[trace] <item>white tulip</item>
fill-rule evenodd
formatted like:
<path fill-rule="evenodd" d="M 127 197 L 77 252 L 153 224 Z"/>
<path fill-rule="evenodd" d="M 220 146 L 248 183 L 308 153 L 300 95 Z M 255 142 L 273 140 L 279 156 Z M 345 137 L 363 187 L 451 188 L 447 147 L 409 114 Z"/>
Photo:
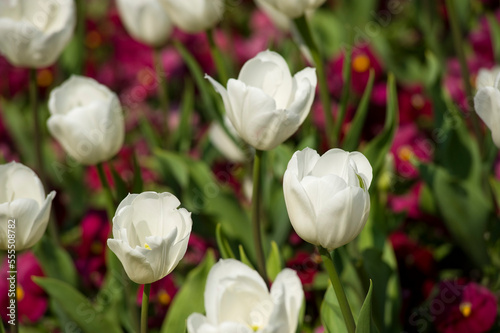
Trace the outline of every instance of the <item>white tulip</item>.
<path fill-rule="evenodd" d="M 68 80 L 50 93 L 49 108 L 51 115 L 47 123 L 50 132 L 59 142 L 70 156 L 81 164 L 92 165 L 108 160 L 118 152 L 123 144 L 125 132 L 123 114 L 117 95 L 104 86 L 92 79 L 79 76 L 73 76 Z"/>
<path fill-rule="evenodd" d="M 117 0 L 117 5 L 120 16 L 127 30 L 133 38 L 145 44 L 152 46 L 162 46 L 168 39 L 172 31 L 172 23 L 166 12 L 158 0 Z"/>
<path fill-rule="evenodd" d="M 284 31 L 288 31 L 290 29 L 291 23 L 290 19 L 284 14 L 276 9 L 264 0 L 255 0 L 256 5 L 268 16 L 275 26 Z"/>
<path fill-rule="evenodd" d="M 219 83 L 210 77 L 206 76 L 223 98 L 227 116 L 242 139 L 258 150 L 271 150 L 283 142 L 295 133 L 309 113 L 314 99 L 317 80 L 315 68 L 306 68 L 292 77 L 286 62 L 279 54 L 269 51 L 264 51 L 245 63 L 239 74 L 238 80 L 230 79 L 227 84 L 227 90 Z"/>
<path fill-rule="evenodd" d="M 188 333 L 251 333 L 255 332 L 264 333 L 295 333 L 299 317 L 299 313 L 304 297 L 301 283 L 295 271 L 286 269 L 279 273 L 272 285 L 270 293 L 265 283 L 258 273 L 242 263 L 233 259 L 221 260 L 212 267 L 207 279 L 204 296 L 206 316 L 196 313 L 189 316 L 187 321 Z"/>
<path fill-rule="evenodd" d="M 174 24 L 182 30 L 189 33 L 195 33 L 204 31 L 215 26 L 222 18 L 224 10 L 224 0 L 160 0 Z"/>
<path fill-rule="evenodd" d="M 0 5 L 0 51 L 14 66 L 34 68 L 42 68 L 54 64 L 61 53 L 72 37 L 76 21 L 76 12 L 74 0 L 1 0 Z"/>
<path fill-rule="evenodd" d="M 276 10 L 282 13 L 288 17 L 292 19 L 305 15 L 309 12 L 314 10 L 323 4 L 327 0 L 260 0 L 266 3 L 272 7 Z"/>
<path fill-rule="evenodd" d="M 120 204 L 113 219 L 113 238 L 108 239 L 107 243 L 110 249 L 117 255 L 130 279 L 139 284 L 151 283 L 161 279 L 173 271 L 186 252 L 192 226 L 191 214 L 184 208 L 177 208 L 180 204 L 179 200 L 173 195 L 169 193 L 144 192 L 140 194 L 129 194 Z"/>
<path fill-rule="evenodd" d="M 477 91 L 476 95 L 474 98 L 474 106 L 476 111 L 479 116 L 491 131 L 494 144 L 500 148 L 500 75 L 499 73 L 491 86 L 488 78 L 483 81 L 485 85 Z"/>
<path fill-rule="evenodd" d="M 292 225 L 297 234 L 304 240 L 312 244 L 321 246 L 331 251 L 350 242 L 361 232 L 368 218 L 370 207 L 370 199 L 368 190 L 372 180 L 372 167 L 364 155 L 358 152 L 349 153 L 339 149 L 331 149 L 321 156 L 313 149 L 307 148 L 294 154 L 287 167 L 283 182 L 285 202 Z"/>
<path fill-rule="evenodd" d="M 56 193 L 53 191 L 46 196 L 42 183 L 35 173 L 29 168 L 19 163 L 11 162 L 0 166 L 0 250 L 7 250 L 9 245 L 9 235 L 15 235 L 15 250 L 19 251 L 30 248 L 36 244 L 41 238 L 45 232 L 49 220 L 52 201 Z M 8 225 L 15 225 L 14 234 L 8 232 Z"/>
<path fill-rule="evenodd" d="M 478 90 L 482 88 L 489 87 L 493 87 L 495 84 L 495 80 L 499 73 L 500 75 L 500 66 L 496 66 L 490 69 L 482 68 L 480 69 L 476 78 L 476 89 Z"/>

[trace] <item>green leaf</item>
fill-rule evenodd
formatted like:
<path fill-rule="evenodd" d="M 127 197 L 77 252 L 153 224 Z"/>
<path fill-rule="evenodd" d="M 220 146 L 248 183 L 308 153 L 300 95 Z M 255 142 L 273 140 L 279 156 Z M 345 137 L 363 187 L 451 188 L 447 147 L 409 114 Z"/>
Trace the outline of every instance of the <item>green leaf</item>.
<path fill-rule="evenodd" d="M 185 85 L 184 94 L 183 94 L 181 110 L 181 118 L 179 126 L 177 130 L 174 135 L 175 137 L 175 141 L 179 148 L 179 152 L 185 153 L 188 152 L 191 145 L 192 138 L 192 134 L 191 119 L 194 108 L 194 89 L 193 85 L 191 81 L 187 81 Z"/>
<path fill-rule="evenodd" d="M 49 237 L 44 236 L 36 245 L 34 248 L 34 253 L 39 261 L 46 276 L 63 281 L 76 288 L 78 281 L 78 273 L 77 273 L 71 256 L 61 247 L 59 245 L 53 244 Z"/>
<path fill-rule="evenodd" d="M 373 333 L 378 331 L 372 322 L 371 316 L 372 310 L 372 296 L 373 284 L 370 279 L 370 285 L 369 290 L 361 309 L 358 318 L 357 322 L 356 333 Z"/>
<path fill-rule="evenodd" d="M 497 19 L 496 18 L 492 13 L 488 13 L 490 14 L 487 14 L 487 18 L 491 33 L 492 37 L 492 42 L 494 50 L 495 58 L 497 62 L 500 61 L 500 26 Z"/>
<path fill-rule="evenodd" d="M 370 74 L 368 82 L 355 114 L 354 118 L 351 123 L 351 125 L 343 141 L 343 149 L 347 151 L 352 151 L 357 149 L 368 110 L 371 95 L 373 88 L 375 73 L 373 69 L 370 69 Z"/>
<path fill-rule="evenodd" d="M 380 134 L 367 144 L 364 153 L 367 158 L 370 162 L 373 168 L 374 179 L 378 179 L 380 173 L 384 166 L 386 157 L 392 144 L 398 125 L 398 113 L 397 94 L 395 80 L 393 75 L 389 73 L 388 80 L 388 100 L 385 124 L 383 130 Z M 372 186 L 369 191 L 373 192 L 376 186 Z"/>
<path fill-rule="evenodd" d="M 181 155 L 177 153 L 172 152 L 163 150 L 157 148 L 152 151 L 158 157 L 158 161 L 164 166 L 164 172 L 168 174 L 172 174 L 175 179 L 180 185 L 183 188 L 187 188 L 189 181 L 189 169 L 188 164 L 185 158 Z"/>
<path fill-rule="evenodd" d="M 244 248 L 240 243 L 239 247 L 240 261 L 247 265 L 248 266 L 253 269 L 255 269 L 251 262 L 247 256 L 245 252 Z"/>
<path fill-rule="evenodd" d="M 222 227 L 220 223 L 218 223 L 216 227 L 216 239 L 218 246 L 220 252 L 223 259 L 226 259 L 231 258 L 236 259 L 236 257 L 233 252 L 227 240 L 224 236 L 222 231 Z"/>
<path fill-rule="evenodd" d="M 33 277 L 33 279 L 51 298 L 61 305 L 61 309 L 65 312 L 67 316 L 73 320 L 83 332 L 93 333 L 97 332 L 118 333 L 122 332 L 117 322 L 98 313 L 90 301 L 78 291 L 66 283 L 52 278 Z"/>
<path fill-rule="evenodd" d="M 283 268 L 283 262 L 278 246 L 273 240 L 271 243 L 271 250 L 268 257 L 266 261 L 266 267 L 269 279 L 273 281 Z"/>
<path fill-rule="evenodd" d="M 200 313 L 204 313 L 204 298 L 203 298 L 207 276 L 210 270 L 215 263 L 215 257 L 213 251 L 209 250 L 207 253 L 203 262 L 189 273 L 185 282 L 175 297 L 171 305 L 162 327 L 161 332 L 164 333 L 177 332 L 181 333 L 186 331 L 186 323 L 188 316 L 195 312 Z"/>

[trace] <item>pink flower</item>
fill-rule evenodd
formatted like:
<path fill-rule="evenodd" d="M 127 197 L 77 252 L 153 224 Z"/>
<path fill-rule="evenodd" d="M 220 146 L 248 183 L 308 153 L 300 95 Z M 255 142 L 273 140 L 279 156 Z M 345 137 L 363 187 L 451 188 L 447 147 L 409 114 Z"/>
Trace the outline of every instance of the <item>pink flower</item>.
<path fill-rule="evenodd" d="M 407 86 L 399 90 L 398 95 L 399 116 L 401 125 L 411 123 L 415 123 L 423 118 L 427 118 L 431 119 L 433 113 L 432 104 L 430 100 L 425 96 L 423 90 L 421 86 Z"/>
<path fill-rule="evenodd" d="M 395 137 L 391 151 L 394 156 L 396 171 L 398 174 L 406 178 L 414 178 L 418 176 L 418 171 L 412 164 L 410 160 L 414 157 L 424 162 L 429 162 L 433 154 L 434 148 L 432 141 L 426 138 L 426 136 L 418 130 L 417 126 L 413 124 L 407 124 L 399 127 Z"/>
<path fill-rule="evenodd" d="M 424 216 L 422 213 L 419 206 L 419 199 L 422 186 L 422 182 L 417 182 L 407 193 L 400 195 L 390 195 L 388 201 L 389 201 L 389 205 L 394 212 L 397 213 L 406 212 L 408 217 L 414 219 L 418 219 Z"/>
<path fill-rule="evenodd" d="M 486 288 L 473 282 L 471 282 L 463 286 L 454 287 L 452 281 L 446 281 L 441 284 L 439 293 L 433 302 L 440 302 L 445 306 L 444 310 L 434 314 L 436 315 L 435 324 L 436 329 L 441 333 L 481 333 L 489 331 L 495 322 L 497 314 L 497 300 L 494 294 Z"/>
<path fill-rule="evenodd" d="M 201 263 L 209 246 L 209 244 L 201 237 L 193 233 L 191 233 L 188 244 L 188 248 L 182 262 L 186 264 L 195 266 Z"/>
<path fill-rule="evenodd" d="M 83 280 L 85 287 L 90 288 L 99 288 L 102 284 L 106 271 L 106 265 L 105 254 L 106 244 L 110 231 L 110 224 L 106 217 L 106 213 L 101 211 L 89 211 L 83 219 L 80 226 L 81 230 L 81 239 L 75 250 L 77 257 L 75 260 L 76 267 Z"/>
<path fill-rule="evenodd" d="M 17 279 L 18 319 L 21 324 L 34 323 L 38 321 L 43 316 L 47 309 L 48 305 L 47 297 L 43 290 L 32 280 L 32 276 L 44 276 L 43 272 L 36 258 L 33 253 L 28 251 L 17 255 Z M 7 315 L 6 309 L 9 304 L 8 289 L 9 291 L 9 283 L 7 279 L 9 270 L 6 258 L 1 266 L 0 279 L 0 305 L 2 309 L 1 316 L 4 321 L 11 320 Z"/>

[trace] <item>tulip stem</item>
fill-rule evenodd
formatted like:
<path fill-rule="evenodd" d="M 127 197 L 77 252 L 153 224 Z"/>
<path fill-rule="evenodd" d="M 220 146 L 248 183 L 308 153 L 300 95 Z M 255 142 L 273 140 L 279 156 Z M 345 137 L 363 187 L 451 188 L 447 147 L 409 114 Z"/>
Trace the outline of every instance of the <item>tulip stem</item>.
<path fill-rule="evenodd" d="M 318 245 L 318 249 L 323 261 L 323 263 L 328 273 L 333 287 L 336 294 L 347 329 L 348 333 L 355 333 L 356 327 L 354 319 L 344 290 L 337 272 L 332 259 L 328 250 Z"/>
<path fill-rule="evenodd" d="M 161 59 L 161 49 L 155 48 L 153 51 L 153 64 L 155 69 L 156 75 L 156 79 L 158 86 L 158 94 L 160 102 L 160 106 L 164 113 L 165 119 L 164 121 L 165 127 L 164 131 L 166 148 L 168 148 L 170 133 L 169 121 L 170 113 L 167 82 L 166 72 Z"/>
<path fill-rule="evenodd" d="M 253 170 L 253 182 L 252 205 L 252 223 L 254 243 L 257 259 L 258 272 L 267 283 L 269 282 L 266 269 L 266 262 L 264 254 L 262 242 L 260 217 L 261 207 L 261 194 L 262 190 L 261 186 L 262 182 L 262 159 L 263 151 L 259 150 L 256 150 L 255 154 Z"/>
<path fill-rule="evenodd" d="M 110 185 L 108 181 L 104 170 L 103 163 L 98 163 L 97 166 L 96 165 L 99 177 L 102 187 L 105 192 L 106 196 L 107 196 L 108 218 L 111 222 L 116 205 L 115 199 Z"/>
<path fill-rule="evenodd" d="M 455 6 L 455 0 L 446 0 L 446 6 L 449 16 L 450 26 L 452 33 L 453 41 L 459 62 L 461 74 L 465 89 L 468 114 L 472 116 L 471 121 L 477 139 L 482 151 L 483 141 L 480 124 L 478 119 L 478 115 L 474 112 L 473 107 L 471 108 L 469 102 L 474 98 L 470 75 L 466 59 L 462 37 L 457 12 Z"/>
<path fill-rule="evenodd" d="M 9 273 L 10 277 L 14 277 L 13 283 L 15 289 L 14 296 L 10 298 L 10 301 L 14 300 L 14 324 L 10 326 L 10 332 L 13 333 L 17 333 L 18 331 L 18 306 L 17 301 L 18 303 L 17 293 L 18 285 L 17 280 L 18 276 L 17 271 L 17 261 L 18 259 L 16 251 L 14 251 L 13 256 L 14 257 L 9 260 L 9 270 L 13 273 Z"/>
<path fill-rule="evenodd" d="M 141 313 L 141 333 L 146 333 L 148 328 L 148 310 L 149 302 L 150 290 L 151 284 L 144 284 Z"/>
<path fill-rule="evenodd" d="M 302 16 L 293 20 L 298 30 L 309 50 L 315 64 L 319 87 L 320 96 L 325 119 L 326 131 L 326 136 L 330 147 L 335 147 L 336 145 L 333 121 L 331 101 L 323 60 L 316 42 L 315 41 L 306 17 Z"/>
<path fill-rule="evenodd" d="M 42 147 L 42 135 L 40 119 L 40 112 L 38 94 L 37 77 L 37 73 L 36 69 L 30 69 L 30 82 L 29 87 L 30 99 L 34 122 L 34 143 L 36 163 L 36 168 L 42 183 L 46 186 L 46 181 L 45 177 L 43 160 Z"/>
<path fill-rule="evenodd" d="M 215 42 L 214 35 L 214 29 L 210 29 L 206 32 L 209 43 L 212 57 L 214 61 L 218 74 L 219 81 L 224 84 L 228 81 L 229 78 L 226 66 L 222 55 Z"/>

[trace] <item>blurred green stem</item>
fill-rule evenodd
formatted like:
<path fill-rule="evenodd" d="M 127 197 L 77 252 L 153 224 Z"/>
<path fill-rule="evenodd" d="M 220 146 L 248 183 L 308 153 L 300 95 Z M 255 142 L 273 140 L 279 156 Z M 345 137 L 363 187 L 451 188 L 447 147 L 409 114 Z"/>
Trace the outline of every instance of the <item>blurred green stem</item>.
<path fill-rule="evenodd" d="M 85 16 L 86 18 L 85 3 L 88 0 L 76 0 L 77 16 L 77 25 L 75 31 L 75 37 L 78 41 L 78 45 L 80 49 L 77 53 L 77 72 L 73 74 L 81 75 L 83 72 L 86 51 L 85 48 L 85 43 L 86 23 Z"/>
<path fill-rule="evenodd" d="M 105 192 L 107 199 L 107 205 L 108 219 L 111 221 L 114 215 L 114 212 L 116 208 L 116 202 L 110 185 L 107 179 L 104 169 L 103 163 L 99 163 L 96 165 L 99 177 L 102 187 Z"/>
<path fill-rule="evenodd" d="M 29 87 L 30 99 L 32 114 L 34 121 L 34 143 L 36 163 L 36 167 L 39 177 L 44 185 L 47 185 L 44 170 L 43 158 L 42 145 L 43 141 L 41 125 L 40 118 L 40 112 L 38 96 L 37 75 L 37 69 L 30 69 L 30 83 Z"/>
<path fill-rule="evenodd" d="M 329 90 L 327 83 L 325 70 L 323 60 L 319 51 L 319 49 L 315 41 L 306 17 L 302 16 L 293 20 L 299 32 L 310 52 L 316 67 L 316 72 L 318 79 L 320 96 L 322 104 L 326 126 L 326 136 L 330 147 L 334 147 L 338 144 L 335 139 L 331 102 Z"/>
<path fill-rule="evenodd" d="M 340 136 L 342 127 L 346 114 L 349 97 L 351 82 L 351 72 L 352 56 L 352 52 L 353 46 L 351 46 L 347 49 L 345 49 L 343 69 L 342 73 L 343 77 L 343 87 L 342 91 L 341 102 L 336 121 L 334 126 L 333 137 L 334 143 L 337 144 L 340 142 Z M 352 40 L 351 36 L 348 40 Z"/>
<path fill-rule="evenodd" d="M 148 329 L 148 308 L 149 304 L 150 290 L 151 284 L 144 284 L 141 313 L 141 333 L 146 333 Z"/>
<path fill-rule="evenodd" d="M 474 111 L 470 106 L 469 103 L 474 97 L 471 79 L 466 59 L 464 48 L 464 44 L 462 39 L 462 35 L 455 4 L 455 0 L 446 0 L 446 6 L 448 13 L 453 40 L 456 52 L 459 60 L 461 73 L 465 89 L 467 104 L 467 111 L 471 118 L 473 128 L 482 151 L 483 144 L 483 140 L 480 125 L 477 114 Z"/>
<path fill-rule="evenodd" d="M 341 310 L 347 329 L 348 333 L 355 333 L 356 329 L 356 326 L 346 295 L 335 267 L 332 259 L 328 250 L 318 245 L 318 249 L 323 261 L 323 263 L 328 273 L 333 287 L 339 303 Z"/>
<path fill-rule="evenodd" d="M 163 110 L 165 119 L 164 122 L 165 130 L 164 128 L 165 142 L 167 149 L 168 146 L 170 135 L 169 121 L 170 113 L 167 82 L 166 74 L 161 57 L 161 49 L 155 48 L 153 51 L 153 64 L 155 69 L 156 75 L 156 79 L 158 86 L 158 94 L 160 102 L 160 106 Z"/>
<path fill-rule="evenodd" d="M 253 174 L 253 182 L 252 205 L 252 223 L 254 243 L 257 259 L 258 272 L 267 284 L 269 282 L 266 269 L 266 262 L 262 242 L 262 234 L 260 219 L 262 193 L 262 159 L 263 151 L 259 150 L 256 150 L 254 159 Z"/>
<path fill-rule="evenodd" d="M 206 32 L 209 43 L 212 57 L 216 66 L 217 71 L 219 80 L 223 85 L 227 84 L 229 78 L 226 66 L 222 55 L 215 42 L 214 35 L 215 31 L 214 29 L 210 29 Z"/>

